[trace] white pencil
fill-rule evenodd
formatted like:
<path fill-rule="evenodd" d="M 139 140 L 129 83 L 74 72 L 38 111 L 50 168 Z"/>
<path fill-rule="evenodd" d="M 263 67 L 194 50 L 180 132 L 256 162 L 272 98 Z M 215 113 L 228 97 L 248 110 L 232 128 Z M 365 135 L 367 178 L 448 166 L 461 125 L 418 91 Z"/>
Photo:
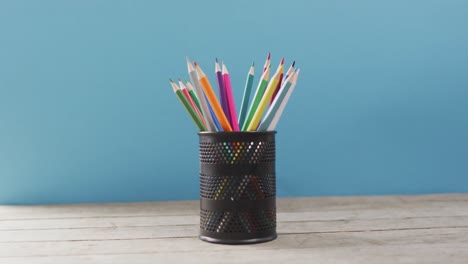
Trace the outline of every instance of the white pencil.
<path fill-rule="evenodd" d="M 207 124 L 207 130 L 210 131 L 217 131 L 216 127 L 213 120 L 202 88 L 200 83 L 199 83 L 197 74 L 195 70 L 188 57 L 186 58 L 187 64 L 187 66 L 190 78 L 195 89 L 196 94 L 200 103 L 202 109 L 202 113 L 205 118 L 205 120 Z"/>
<path fill-rule="evenodd" d="M 267 129 L 267 131 L 274 131 L 280 118 L 285 108 L 294 89 L 296 85 L 298 76 L 299 76 L 300 70 L 299 68 L 295 74 L 294 72 L 294 79 L 291 81 L 293 82 L 279 108 L 277 111 L 275 116 L 270 124 Z"/>
<path fill-rule="evenodd" d="M 258 128 L 257 127 L 257 131 L 267 131 L 271 123 L 274 119 L 277 113 L 289 90 L 292 86 L 294 82 L 296 72 L 293 72 L 283 83 L 276 96 L 265 115 Z"/>

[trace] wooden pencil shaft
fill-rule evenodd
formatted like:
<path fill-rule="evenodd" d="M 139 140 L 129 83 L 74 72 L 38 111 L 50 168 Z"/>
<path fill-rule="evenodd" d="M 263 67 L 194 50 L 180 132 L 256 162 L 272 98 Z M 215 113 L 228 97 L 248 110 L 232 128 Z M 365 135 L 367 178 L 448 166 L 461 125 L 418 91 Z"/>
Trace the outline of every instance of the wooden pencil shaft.
<path fill-rule="evenodd" d="M 192 90 L 190 90 L 189 93 L 191 95 L 192 99 L 195 103 L 200 112 L 202 112 L 202 110 L 198 99 L 194 91 Z"/>
<path fill-rule="evenodd" d="M 286 81 L 278 93 L 276 98 L 273 101 L 265 116 L 257 130 L 260 131 L 267 131 L 268 128 L 270 124 L 275 117 L 279 108 L 292 84 L 291 80 L 286 80 Z"/>
<path fill-rule="evenodd" d="M 205 127 L 191 107 L 189 103 L 186 99 L 183 94 L 180 90 L 177 90 L 176 93 L 177 96 L 182 103 L 189 114 L 201 132 L 202 131 L 206 131 L 206 127 Z"/>
<path fill-rule="evenodd" d="M 250 106 L 247 117 L 242 127 L 242 131 L 247 131 L 247 129 L 252 119 L 264 93 L 264 91 L 268 84 L 268 77 L 270 69 L 267 69 L 267 71 L 263 73 L 259 83 L 256 90 L 252 104 Z"/>
<path fill-rule="evenodd" d="M 203 116 L 199 110 L 198 109 L 189 92 L 186 88 L 183 88 L 182 91 L 186 99 L 189 103 L 191 105 L 191 109 L 196 113 L 200 120 L 204 125 L 206 128 L 206 123 Z"/>
<path fill-rule="evenodd" d="M 200 103 L 203 115 L 205 118 L 207 125 L 208 131 L 217 131 L 216 127 L 213 120 L 209 110 L 207 102 L 204 96 L 203 89 L 202 89 L 200 84 L 198 81 L 198 77 L 195 71 L 195 70 L 189 72 L 189 75 Z"/>
<path fill-rule="evenodd" d="M 239 125 L 242 129 L 247 116 L 247 112 L 250 99 L 251 93 L 254 77 L 254 75 L 250 74 L 248 74 L 248 75 L 241 105 L 240 113 L 239 118 Z"/>
<path fill-rule="evenodd" d="M 294 79 L 292 79 L 293 82 L 291 86 L 288 90 L 285 97 L 282 102 L 273 119 L 267 129 L 268 130 L 272 130 L 276 129 L 277 124 L 279 121 L 284 110 L 286 106 L 289 101 L 291 95 L 295 88 L 297 84 L 297 80 L 300 70 L 298 70 L 295 74 Z"/>
<path fill-rule="evenodd" d="M 234 98 L 229 74 L 226 67 L 223 62 L 223 75 L 225 91 L 229 115 L 228 119 L 233 130 L 234 131 L 239 131 L 239 125 L 237 120 L 237 116 Z"/>
<path fill-rule="evenodd" d="M 221 71 L 216 71 L 217 82 L 218 86 L 218 92 L 221 103 L 221 106 L 228 119 L 229 121 L 230 119 L 230 113 L 228 108 L 228 104 L 226 96 L 225 89 L 224 79 Z M 215 68 L 219 68 L 219 65 L 217 64 L 216 63 L 217 67 Z"/>
<path fill-rule="evenodd" d="M 276 86 L 279 80 L 280 71 L 278 70 L 273 77 L 271 81 L 268 85 L 259 104 L 251 121 L 247 129 L 247 131 L 255 131 L 266 108 L 268 103 L 270 100 Z"/>
<path fill-rule="evenodd" d="M 201 87 L 202 87 L 207 99 L 211 106 L 215 114 L 224 131 L 232 131 L 232 129 L 222 108 L 216 96 L 208 79 L 201 69 L 198 65 L 195 65 L 199 82 L 200 82 Z"/>

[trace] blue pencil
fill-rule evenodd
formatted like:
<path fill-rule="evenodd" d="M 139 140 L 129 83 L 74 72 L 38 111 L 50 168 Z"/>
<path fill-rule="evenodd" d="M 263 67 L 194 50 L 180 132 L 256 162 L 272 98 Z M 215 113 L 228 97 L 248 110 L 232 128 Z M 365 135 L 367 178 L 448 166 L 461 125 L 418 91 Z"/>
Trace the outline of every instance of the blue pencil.
<path fill-rule="evenodd" d="M 217 131 L 223 131 L 223 130 L 218 120 L 217 119 L 215 114 L 210 104 L 208 103 L 209 110 L 215 125 L 217 129 Z M 207 101 L 206 97 L 205 95 L 205 98 Z"/>

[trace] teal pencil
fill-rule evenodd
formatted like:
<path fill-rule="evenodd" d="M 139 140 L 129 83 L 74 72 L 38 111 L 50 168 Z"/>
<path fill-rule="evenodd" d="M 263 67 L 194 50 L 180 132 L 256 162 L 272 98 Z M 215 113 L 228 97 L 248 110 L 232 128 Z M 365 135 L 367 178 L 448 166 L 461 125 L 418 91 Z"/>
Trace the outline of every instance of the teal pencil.
<path fill-rule="evenodd" d="M 246 119 L 248 107 L 249 102 L 253 83 L 254 77 L 254 64 L 253 62 L 250 68 L 249 73 L 248 73 L 245 87 L 242 101 L 241 106 L 239 118 L 238 122 L 240 127 L 242 128 L 244 123 Z"/>
<path fill-rule="evenodd" d="M 242 128 L 242 131 L 247 131 L 247 129 L 255 113 L 259 103 L 261 100 L 265 90 L 268 84 L 269 75 L 270 71 L 270 67 L 262 74 L 261 78 L 254 95 L 253 100 L 249 108 L 246 120 L 245 121 Z"/>

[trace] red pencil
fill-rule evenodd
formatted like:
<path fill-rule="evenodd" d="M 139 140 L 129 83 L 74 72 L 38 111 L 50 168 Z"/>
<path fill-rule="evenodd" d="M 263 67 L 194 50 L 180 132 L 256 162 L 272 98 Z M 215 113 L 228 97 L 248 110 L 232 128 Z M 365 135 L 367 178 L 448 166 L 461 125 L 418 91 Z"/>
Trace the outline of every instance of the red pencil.
<path fill-rule="evenodd" d="M 282 82 L 284 73 L 283 72 L 282 70 L 281 73 L 279 77 L 279 81 L 276 87 L 272 97 L 270 101 L 270 106 L 273 102 L 273 101 L 277 94 L 280 89 Z M 284 56 L 281 61 L 281 65 L 284 65 Z"/>
<path fill-rule="evenodd" d="M 182 93 L 183 93 L 187 100 L 195 111 L 200 119 L 206 127 L 206 121 L 205 121 L 203 116 L 199 110 L 197 106 L 190 95 L 188 90 L 187 88 L 180 79 L 178 79 L 180 88 L 181 88 Z"/>
<path fill-rule="evenodd" d="M 264 65 L 263 72 L 264 72 L 269 68 L 270 64 L 270 58 L 271 54 L 269 51 L 267 58 L 267 59 Z"/>

